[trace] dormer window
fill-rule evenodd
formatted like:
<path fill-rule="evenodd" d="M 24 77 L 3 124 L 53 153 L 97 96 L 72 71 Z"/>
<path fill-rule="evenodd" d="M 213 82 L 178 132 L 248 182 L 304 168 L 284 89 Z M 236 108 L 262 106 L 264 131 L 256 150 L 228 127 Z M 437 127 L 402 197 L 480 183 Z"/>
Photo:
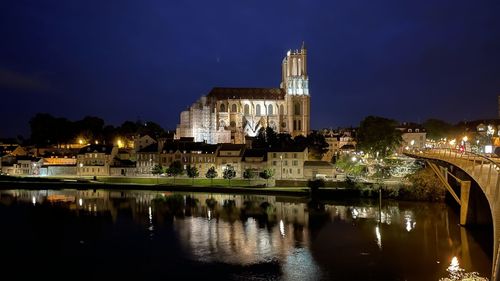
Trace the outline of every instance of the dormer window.
<path fill-rule="evenodd" d="M 412 133 L 412 129 L 408 129 L 408 132 L 411 133 Z"/>
<path fill-rule="evenodd" d="M 418 133 L 419 133 L 419 129 L 415 129 L 415 132 Z"/>

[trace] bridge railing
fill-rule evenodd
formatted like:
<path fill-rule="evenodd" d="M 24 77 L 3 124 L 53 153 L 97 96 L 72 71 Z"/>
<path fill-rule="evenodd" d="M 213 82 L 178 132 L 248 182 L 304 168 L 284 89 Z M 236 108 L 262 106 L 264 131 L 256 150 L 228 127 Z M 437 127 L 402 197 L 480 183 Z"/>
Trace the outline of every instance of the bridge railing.
<path fill-rule="evenodd" d="M 494 158 L 490 158 L 483 155 L 472 152 L 462 151 L 456 149 L 444 148 L 432 148 L 430 149 L 418 150 L 407 152 L 407 154 L 413 155 L 416 157 L 429 158 L 446 161 L 460 168 L 469 174 L 483 189 L 487 194 L 494 195 L 494 192 L 500 188 L 500 158 L 496 162 Z"/>

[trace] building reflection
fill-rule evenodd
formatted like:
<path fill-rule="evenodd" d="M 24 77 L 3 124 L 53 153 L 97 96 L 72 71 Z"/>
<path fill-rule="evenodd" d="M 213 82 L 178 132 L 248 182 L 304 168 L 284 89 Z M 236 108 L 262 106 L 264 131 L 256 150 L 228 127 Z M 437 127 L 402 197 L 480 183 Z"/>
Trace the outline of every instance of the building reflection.
<path fill-rule="evenodd" d="M 122 216 L 128 217 L 145 230 L 151 239 L 155 239 L 157 229 L 166 226 L 174 226 L 182 249 L 193 259 L 197 261 L 246 265 L 281 260 L 283 273 L 293 279 L 307 280 L 302 274 L 318 277 L 322 267 L 334 271 L 342 277 L 342 272 L 360 273 L 352 264 L 369 263 L 387 267 L 399 265 L 407 270 L 408 274 L 426 279 L 421 269 L 425 268 L 445 274 L 451 257 L 456 256 L 465 271 L 478 271 L 484 276 L 489 274 L 491 264 L 485 256 L 477 253 L 477 243 L 464 229 L 457 226 L 457 216 L 443 204 L 430 204 L 389 201 L 378 204 L 358 202 L 354 204 L 308 202 L 304 199 L 268 196 L 197 193 L 179 193 L 148 191 L 68 190 L 0 190 L 0 204 L 5 205 L 20 203 L 28 204 L 35 208 L 39 205 L 51 205 L 66 208 L 78 216 L 92 216 L 109 217 L 111 222 L 115 222 Z M 408 267 L 400 261 L 400 257 L 405 257 Z M 332 258 L 332 252 L 340 255 Z"/>

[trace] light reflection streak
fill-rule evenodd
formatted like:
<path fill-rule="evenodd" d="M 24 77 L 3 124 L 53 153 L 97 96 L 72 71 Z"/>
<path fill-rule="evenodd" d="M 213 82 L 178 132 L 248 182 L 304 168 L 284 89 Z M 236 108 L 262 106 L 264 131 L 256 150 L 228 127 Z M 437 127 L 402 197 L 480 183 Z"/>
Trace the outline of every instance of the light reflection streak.
<path fill-rule="evenodd" d="M 149 225 L 148 229 L 151 233 L 150 234 L 150 238 L 152 238 L 154 234 L 153 232 L 154 228 L 152 218 L 153 218 L 152 215 L 152 207 L 150 206 L 148 206 L 148 211 Z"/>
<path fill-rule="evenodd" d="M 282 237 L 285 237 L 285 231 L 284 224 L 283 220 L 280 220 L 279 227 L 280 233 Z"/>
<path fill-rule="evenodd" d="M 34 195 L 32 198 L 32 204 L 35 205 L 36 203 L 36 199 Z"/>
<path fill-rule="evenodd" d="M 376 226 L 375 230 L 377 242 L 377 244 L 380 250 L 381 248 L 382 250 L 382 243 L 380 230 L 379 226 Z"/>

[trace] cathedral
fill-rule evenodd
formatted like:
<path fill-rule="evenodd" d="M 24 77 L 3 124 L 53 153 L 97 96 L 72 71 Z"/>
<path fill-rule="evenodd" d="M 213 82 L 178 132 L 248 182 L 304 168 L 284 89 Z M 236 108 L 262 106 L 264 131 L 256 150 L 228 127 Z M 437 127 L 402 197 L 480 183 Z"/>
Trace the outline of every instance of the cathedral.
<path fill-rule="evenodd" d="M 277 133 L 289 133 L 294 137 L 298 135 L 307 135 L 310 129 L 310 100 L 307 69 L 307 51 L 303 43 L 300 50 L 288 51 L 282 62 L 282 76 L 279 88 L 225 88 L 217 87 L 212 89 L 208 95 L 202 97 L 180 114 L 180 124 L 177 125 L 175 138 L 194 137 L 195 141 L 200 142 L 204 141 L 211 144 L 222 143 L 230 143 L 241 144 L 245 143 L 246 136 L 252 137 L 256 136 L 261 128 L 272 127 Z"/>

